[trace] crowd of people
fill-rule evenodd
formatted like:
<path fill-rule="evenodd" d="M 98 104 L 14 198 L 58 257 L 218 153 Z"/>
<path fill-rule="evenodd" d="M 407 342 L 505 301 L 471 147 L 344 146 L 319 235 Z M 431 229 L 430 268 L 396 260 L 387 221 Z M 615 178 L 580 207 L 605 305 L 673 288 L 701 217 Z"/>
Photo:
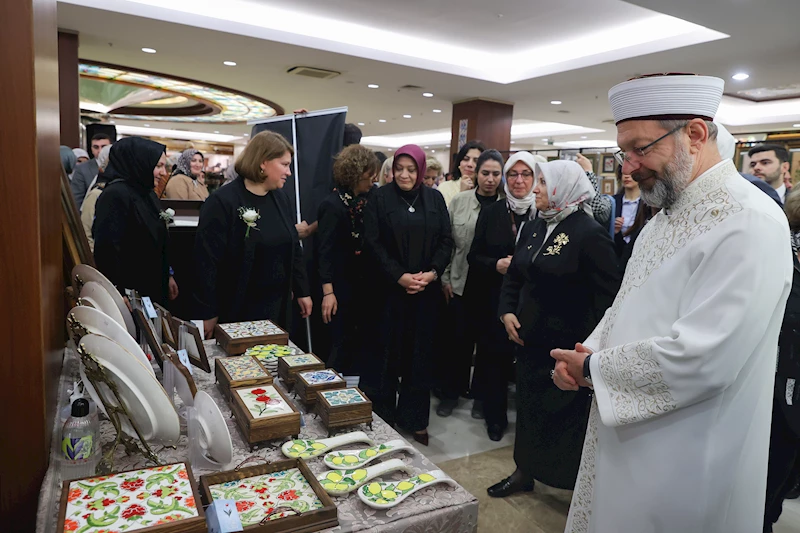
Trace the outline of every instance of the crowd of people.
<path fill-rule="evenodd" d="M 794 349 L 800 306 L 800 264 L 796 256 L 800 221 L 800 196 L 792 195 L 787 150 L 775 144 L 750 149 L 752 175 L 740 176 L 732 162 L 734 140 L 713 118 L 719 103 L 685 100 L 662 112 L 665 91 L 644 95 L 634 79 L 611 90 L 620 100 L 637 93 L 636 105 L 612 104 L 618 128 L 618 194 L 602 196 L 590 159 L 550 161 L 522 150 L 507 157 L 475 140 L 463 145 L 453 159 L 452 180 L 444 179 L 441 165 L 416 145 L 402 146 L 389 158 L 353 142 L 336 155 L 330 193 L 322 200 L 314 227 L 295 221 L 291 201 L 282 189 L 291 172 L 293 148 L 279 133 L 261 132 L 250 140 L 225 185 L 211 195 L 201 180 L 203 155 L 192 148 L 182 153 L 165 190 L 167 197 L 203 200 L 194 250 L 197 315 L 209 336 L 218 322 L 270 319 L 286 327 L 296 307 L 305 318 L 317 307 L 332 336 L 328 366 L 358 377 L 377 414 L 427 445 L 431 395 L 437 397 L 436 416 L 449 417 L 462 398 L 472 399 L 472 418 L 485 420 L 487 437 L 498 442 L 508 427 L 509 381 L 516 381 L 515 472 L 487 490 L 495 498 L 533 489 L 535 481 L 575 491 L 567 530 L 622 531 L 651 531 L 655 522 L 690 531 L 748 531 L 756 492 L 767 493 L 764 531 L 771 531 L 784 499 L 800 479 L 800 427 L 785 390 L 800 374 Z M 121 289 L 132 288 L 162 304 L 178 295 L 168 256 L 168 222 L 155 191 L 167 175 L 165 146 L 142 138 L 92 138 L 93 157 L 73 170 L 76 153 L 61 151 L 99 267 Z M 316 232 L 316 267 L 323 299 L 314 302 L 300 242 L 309 232 Z M 781 336 L 777 386 L 772 394 L 779 331 Z M 765 460 L 769 448 L 769 479 Z"/>

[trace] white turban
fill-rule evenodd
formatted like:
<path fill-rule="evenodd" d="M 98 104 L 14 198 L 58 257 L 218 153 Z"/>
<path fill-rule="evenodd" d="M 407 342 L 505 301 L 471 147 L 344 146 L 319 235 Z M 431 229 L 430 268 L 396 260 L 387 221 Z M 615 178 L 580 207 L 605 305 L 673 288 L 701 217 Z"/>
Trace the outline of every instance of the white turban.
<path fill-rule="evenodd" d="M 733 159 L 735 152 L 736 140 L 724 126 L 718 122 L 714 121 L 718 129 L 717 139 L 716 140 L 719 153 L 722 159 L 725 160 Z"/>

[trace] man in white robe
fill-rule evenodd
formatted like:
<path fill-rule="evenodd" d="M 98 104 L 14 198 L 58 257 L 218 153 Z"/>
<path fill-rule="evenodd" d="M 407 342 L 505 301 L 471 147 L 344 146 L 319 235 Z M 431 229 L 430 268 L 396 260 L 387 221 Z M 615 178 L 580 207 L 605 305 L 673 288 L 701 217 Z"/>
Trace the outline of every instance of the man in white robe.
<path fill-rule="evenodd" d="M 623 171 L 638 181 L 645 202 L 662 210 L 645 227 L 637 241 L 618 296 L 591 336 L 572 350 L 555 350 L 555 384 L 565 390 L 592 385 L 595 392 L 579 473 L 566 529 L 571 533 L 754 533 L 762 530 L 771 415 L 778 337 L 793 273 L 787 218 L 772 200 L 741 178 L 731 160 L 721 161 L 715 141 L 716 130 L 711 122 L 721 99 L 723 80 L 697 76 L 661 76 L 634 80 L 615 86 L 609 93 L 617 124 Z"/>

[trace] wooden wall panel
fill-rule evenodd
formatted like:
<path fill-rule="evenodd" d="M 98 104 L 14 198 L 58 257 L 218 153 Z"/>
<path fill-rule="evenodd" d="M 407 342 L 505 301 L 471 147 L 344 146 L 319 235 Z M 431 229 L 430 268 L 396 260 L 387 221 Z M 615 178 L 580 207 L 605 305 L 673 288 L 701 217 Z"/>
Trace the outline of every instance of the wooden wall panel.
<path fill-rule="evenodd" d="M 73 148 L 78 147 L 86 148 L 80 144 L 79 124 L 80 122 L 78 56 L 79 38 L 77 33 L 63 31 L 58 31 L 58 76 L 59 82 L 58 86 L 60 107 L 59 111 L 60 119 L 60 144 Z"/>
<path fill-rule="evenodd" d="M 467 140 L 481 140 L 487 148 L 491 148 L 503 151 L 509 150 L 511 138 L 511 129 L 513 114 L 513 104 L 492 101 L 480 99 L 475 99 L 453 104 L 451 143 L 450 154 L 452 171 L 452 157 L 458 150 L 458 139 L 460 120 L 468 119 L 467 132 Z"/>
<path fill-rule="evenodd" d="M 0 2 L 0 68 L 10 74 L 3 80 L 3 97 L 0 101 L 0 149 L 7 159 L 13 158 L 14 164 L 0 166 L 0 298 L 3 304 L 0 326 L 0 400 L 3 406 L 4 429 L 0 434 L 0 522 L 3 532 L 34 531 L 36 506 L 42 479 L 48 465 L 50 436 L 56 404 L 56 389 L 61 366 L 61 348 L 63 344 L 63 284 L 61 238 L 58 82 L 56 0 L 16 0 L 12 2 Z"/>

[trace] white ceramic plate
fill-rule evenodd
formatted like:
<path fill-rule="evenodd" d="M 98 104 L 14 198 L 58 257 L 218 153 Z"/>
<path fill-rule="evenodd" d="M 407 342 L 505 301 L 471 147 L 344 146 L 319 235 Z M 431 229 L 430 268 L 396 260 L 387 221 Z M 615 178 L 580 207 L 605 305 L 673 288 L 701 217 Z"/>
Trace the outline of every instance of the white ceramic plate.
<path fill-rule="evenodd" d="M 136 329 L 134 321 L 130 311 L 124 301 L 122 296 L 110 280 L 97 270 L 89 265 L 80 264 L 75 266 L 72 271 L 72 276 L 73 284 L 77 287 L 77 281 L 76 277 L 80 277 L 81 281 L 85 283 L 90 281 L 99 283 L 110 295 L 114 301 L 122 316 L 124 321 L 124 326 L 132 337 L 136 335 Z"/>
<path fill-rule="evenodd" d="M 168 398 L 162 386 L 140 361 L 130 356 L 120 345 L 104 336 L 89 334 L 81 339 L 80 344 L 94 356 L 117 386 L 119 394 L 129 413 L 139 428 L 145 440 L 169 444 L 177 442 L 180 435 L 180 423 L 177 413 Z M 106 397 L 113 396 L 110 392 L 103 391 Z"/>
<path fill-rule="evenodd" d="M 68 315 L 73 317 L 90 333 L 101 335 L 109 338 L 117 343 L 143 363 L 149 370 L 151 374 L 155 375 L 152 366 L 141 348 L 135 340 L 126 330 L 110 317 L 97 309 L 86 306 L 77 306 L 70 311 Z M 69 319 L 66 326 L 69 328 Z"/>
<path fill-rule="evenodd" d="M 112 318 L 124 328 L 127 328 L 121 313 L 117 307 L 108 291 L 100 284 L 96 282 L 86 282 L 81 290 L 80 297 L 89 299 L 97 309 Z"/>
<path fill-rule="evenodd" d="M 226 465 L 233 460 L 233 448 L 230 433 L 224 418 L 219 408 L 210 395 L 203 391 L 198 391 L 194 399 L 195 407 L 203 433 L 200 438 L 200 443 L 206 456 L 218 463 Z"/>

